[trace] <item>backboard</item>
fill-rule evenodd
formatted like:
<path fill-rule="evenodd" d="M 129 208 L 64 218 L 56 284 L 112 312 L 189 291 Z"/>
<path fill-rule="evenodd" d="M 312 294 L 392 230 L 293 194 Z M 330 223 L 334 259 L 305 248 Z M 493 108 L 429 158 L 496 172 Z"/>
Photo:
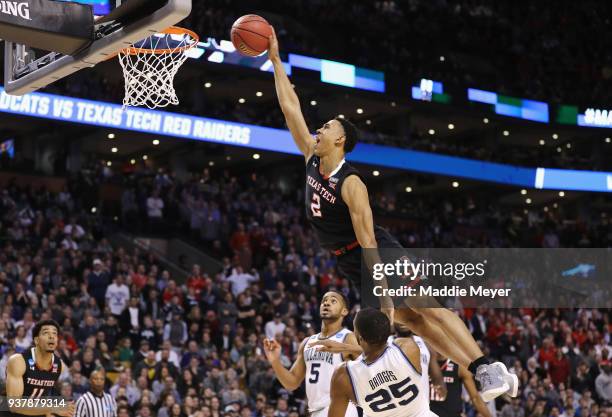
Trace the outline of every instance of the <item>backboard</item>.
<path fill-rule="evenodd" d="M 40 89 L 81 69 L 91 67 L 116 55 L 118 51 L 154 34 L 162 31 L 186 18 L 191 12 L 192 0 L 126 0 L 108 14 L 97 19 L 93 27 L 94 40 L 85 48 L 72 55 L 67 55 L 52 51 L 40 57 L 34 57 L 34 50 L 26 45 L 16 43 L 5 38 L 4 81 L 5 91 L 12 95 L 23 95 Z"/>

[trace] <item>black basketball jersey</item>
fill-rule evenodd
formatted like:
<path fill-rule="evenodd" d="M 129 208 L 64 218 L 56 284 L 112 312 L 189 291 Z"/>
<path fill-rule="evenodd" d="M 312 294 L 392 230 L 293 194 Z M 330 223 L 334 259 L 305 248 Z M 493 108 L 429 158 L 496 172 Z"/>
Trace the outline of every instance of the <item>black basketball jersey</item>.
<path fill-rule="evenodd" d="M 307 217 L 316 232 L 322 247 L 329 250 L 336 250 L 356 242 L 356 238 L 348 207 L 341 198 L 341 188 L 344 181 L 348 176 L 355 175 L 361 177 L 359 171 L 344 160 L 339 165 L 328 177 L 320 174 L 320 160 L 318 156 L 314 155 L 307 161 L 306 168 L 305 206 Z"/>
<path fill-rule="evenodd" d="M 50 369 L 40 369 L 36 363 L 36 352 L 35 348 L 31 348 L 22 353 L 26 366 L 26 371 L 23 376 L 24 392 L 23 397 L 41 397 L 54 395 L 54 387 L 62 371 L 61 358 L 52 353 L 52 361 Z"/>
<path fill-rule="evenodd" d="M 22 377 L 24 390 L 21 398 L 37 398 L 55 396 L 60 394 L 55 389 L 55 385 L 62 371 L 62 365 L 60 356 L 52 354 L 52 361 L 49 369 L 40 369 L 36 363 L 36 349 L 32 347 L 21 354 L 24 360 L 26 368 Z M 23 417 L 23 415 L 7 411 L 0 412 L 0 416 Z"/>
<path fill-rule="evenodd" d="M 443 402 L 437 395 L 437 393 L 431 385 L 430 389 L 430 409 L 440 417 L 460 417 L 462 410 L 462 381 L 459 375 L 459 365 L 449 359 L 439 362 L 444 381 L 447 387 L 447 397 Z"/>

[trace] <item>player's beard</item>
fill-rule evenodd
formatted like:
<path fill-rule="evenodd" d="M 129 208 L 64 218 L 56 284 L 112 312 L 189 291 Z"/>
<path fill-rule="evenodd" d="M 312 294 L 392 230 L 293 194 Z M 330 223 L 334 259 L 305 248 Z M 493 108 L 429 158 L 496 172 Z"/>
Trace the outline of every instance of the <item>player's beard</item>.
<path fill-rule="evenodd" d="M 336 314 L 330 313 L 328 316 L 324 317 L 322 317 L 322 321 L 330 322 L 334 322 L 339 320 L 341 316 L 339 315 L 341 314 Z"/>

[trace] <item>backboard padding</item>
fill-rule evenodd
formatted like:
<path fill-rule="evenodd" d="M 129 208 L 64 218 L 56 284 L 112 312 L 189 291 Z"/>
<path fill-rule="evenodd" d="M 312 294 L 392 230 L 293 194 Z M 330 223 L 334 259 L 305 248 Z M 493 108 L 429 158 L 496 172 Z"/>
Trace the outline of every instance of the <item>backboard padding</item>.
<path fill-rule="evenodd" d="M 25 75 L 18 77 L 16 69 L 20 64 L 20 48 L 12 42 L 6 40 L 5 49 L 5 91 L 12 95 L 23 95 L 44 87 L 81 69 L 91 67 L 115 55 L 118 51 L 171 26 L 186 18 L 191 12 L 192 0 L 153 0 L 154 1 L 164 1 L 164 5 L 149 14 L 140 13 L 144 2 L 150 8 L 152 0 L 131 0 L 116 10 L 115 20 L 111 21 L 106 20 L 98 22 L 96 33 L 100 39 L 95 40 L 89 47 L 73 56 L 52 53 L 27 65 Z M 126 7 L 123 11 L 119 9 Z"/>

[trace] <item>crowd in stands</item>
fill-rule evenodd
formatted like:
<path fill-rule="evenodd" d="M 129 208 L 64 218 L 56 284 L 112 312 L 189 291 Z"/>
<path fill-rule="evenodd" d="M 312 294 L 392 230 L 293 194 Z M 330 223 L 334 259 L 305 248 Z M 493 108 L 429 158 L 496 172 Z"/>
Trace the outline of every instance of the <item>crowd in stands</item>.
<path fill-rule="evenodd" d="M 604 86 L 612 79 L 612 57 L 609 52 L 610 42 L 606 34 L 609 30 L 611 10 L 609 3 L 590 0 L 582 3 L 547 0 L 528 5 L 490 0 L 380 0 L 369 2 L 342 0 L 331 2 L 306 0 L 269 2 L 262 0 L 246 3 L 234 0 L 213 0 L 195 8 L 187 23 L 202 34 L 222 39 L 228 39 L 228 29 L 236 18 L 247 13 L 260 13 L 274 24 L 288 51 L 327 58 L 386 72 L 390 78 L 404 78 L 408 74 L 458 85 L 477 86 L 504 94 L 555 103 L 582 104 L 609 104 L 612 92 Z"/>
<path fill-rule="evenodd" d="M 311 229 L 303 223 L 302 188 L 294 186 L 301 178 L 260 173 L 239 174 L 206 170 L 185 182 L 166 172 L 132 178 L 126 185 L 122 201 L 124 230 L 136 219 L 145 219 L 142 227 L 188 228 L 207 251 L 223 262 L 218 274 L 206 274 L 200 265 L 189 265 L 188 280 L 178 281 L 155 255 L 142 250 L 111 245 L 102 213 L 91 214 L 79 191 L 83 188 L 71 180 L 61 193 L 52 193 L 41 187 L 4 187 L 0 197 L 0 381 L 4 378 L 7 358 L 31 346 L 33 323 L 51 317 L 62 325 L 62 337 L 57 351 L 67 366 L 59 388 L 63 395 L 77 397 L 87 391 L 89 373 L 100 366 L 107 371 L 108 389 L 118 402 L 120 417 L 294 417 L 305 415 L 303 387 L 291 394 L 279 385 L 261 350 L 263 337 L 276 337 L 281 344 L 286 367 L 294 360 L 301 339 L 319 330 L 319 298 L 332 285 L 348 295 L 355 313 L 359 299 L 346 280 L 337 277 L 334 258 L 320 250 Z M 465 309 L 457 312 L 466 322 L 488 356 L 506 361 L 520 376 L 523 388 L 519 398 L 509 403 L 500 399 L 493 408 L 504 417 L 611 417 L 612 379 L 610 364 L 610 310 L 589 309 L 526 309 L 511 310 Z M 571 216 L 560 207 L 541 214 L 506 213 L 492 201 L 478 200 L 471 196 L 433 200 L 422 198 L 405 203 L 396 198 L 374 195 L 375 209 L 390 218 L 401 215 L 411 218 L 392 228 L 406 246 L 466 246 L 605 247 L 611 245 L 608 218 Z M 466 416 L 474 416 L 474 410 L 466 404 Z M 399 205 L 408 207 L 400 214 Z"/>

